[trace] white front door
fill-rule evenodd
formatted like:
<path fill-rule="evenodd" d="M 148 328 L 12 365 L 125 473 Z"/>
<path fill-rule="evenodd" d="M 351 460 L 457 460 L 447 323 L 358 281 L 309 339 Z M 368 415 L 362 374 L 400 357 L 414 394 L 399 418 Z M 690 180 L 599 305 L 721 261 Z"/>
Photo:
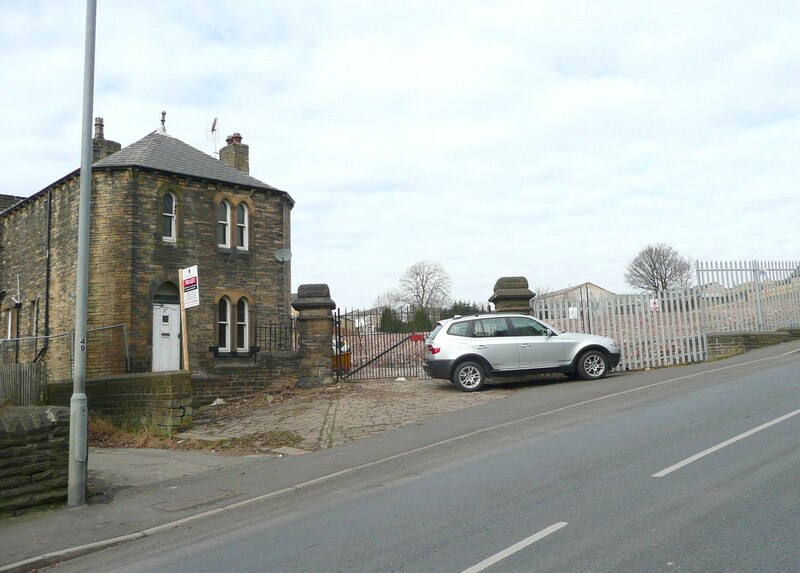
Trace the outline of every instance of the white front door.
<path fill-rule="evenodd" d="M 152 371 L 168 371 L 180 369 L 180 306 L 176 304 L 153 303 L 153 344 Z"/>

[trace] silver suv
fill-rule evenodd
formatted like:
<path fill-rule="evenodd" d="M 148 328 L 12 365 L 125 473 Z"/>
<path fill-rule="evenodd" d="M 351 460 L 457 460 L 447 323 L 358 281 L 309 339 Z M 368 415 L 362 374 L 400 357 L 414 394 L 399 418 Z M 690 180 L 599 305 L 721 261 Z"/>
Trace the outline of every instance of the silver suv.
<path fill-rule="evenodd" d="M 440 321 L 426 339 L 423 369 L 433 378 L 449 379 L 464 392 L 478 391 L 483 386 L 487 376 L 516 375 L 527 373 L 563 372 L 570 377 L 579 377 L 589 380 L 601 379 L 620 362 L 621 352 L 615 341 L 607 337 L 585 334 L 560 332 L 555 328 L 528 315 L 512 313 L 499 313 L 451 318 Z"/>

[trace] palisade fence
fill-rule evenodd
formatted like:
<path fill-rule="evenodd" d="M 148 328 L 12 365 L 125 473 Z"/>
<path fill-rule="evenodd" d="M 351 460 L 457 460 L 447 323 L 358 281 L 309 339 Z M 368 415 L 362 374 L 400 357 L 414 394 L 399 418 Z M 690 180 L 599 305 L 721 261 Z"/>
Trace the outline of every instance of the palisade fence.
<path fill-rule="evenodd" d="M 596 299 L 573 300 L 562 297 L 534 298 L 533 315 L 564 331 L 591 333 L 613 337 L 622 346 L 622 361 L 618 369 L 640 369 L 703 361 L 707 358 L 706 335 L 713 332 L 747 332 L 772 331 L 784 327 L 800 327 L 800 262 L 698 262 L 696 266 L 698 286 L 681 290 L 667 291 L 651 295 L 612 295 Z"/>
<path fill-rule="evenodd" d="M 694 288 L 676 291 L 661 292 L 655 295 L 615 295 L 594 299 L 572 299 L 561 297 L 534 298 L 532 314 L 561 331 L 587 333 L 610 337 L 620 345 L 622 352 L 622 359 L 616 370 L 636 370 L 705 361 L 707 354 L 700 301 Z"/>
<path fill-rule="evenodd" d="M 771 331 L 784 327 L 800 327 L 800 262 L 767 262 L 751 261 L 747 262 L 697 262 L 698 291 L 703 308 L 705 332 L 728 332 Z"/>

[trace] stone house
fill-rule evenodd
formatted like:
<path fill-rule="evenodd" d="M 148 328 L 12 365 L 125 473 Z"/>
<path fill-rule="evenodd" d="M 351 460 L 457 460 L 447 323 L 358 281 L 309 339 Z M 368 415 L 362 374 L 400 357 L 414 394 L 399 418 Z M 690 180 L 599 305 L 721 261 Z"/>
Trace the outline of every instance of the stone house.
<path fill-rule="evenodd" d="M 179 302 L 179 269 L 198 266 L 200 305 L 186 310 L 189 365 L 193 375 L 213 374 L 216 367 L 252 363 L 256 348 L 256 323 L 289 321 L 291 272 L 290 261 L 276 259 L 276 251 L 290 248 L 290 215 L 294 202 L 290 195 L 249 175 L 249 149 L 238 132 L 230 136 L 218 160 L 166 133 L 163 115 L 160 128 L 127 147 L 104 138 L 103 118 L 96 119 L 93 149 L 87 363 L 87 377 L 106 376 L 131 372 L 180 370 L 182 354 Z M 74 327 L 80 173 L 77 169 L 27 198 L 5 196 L 0 202 L 0 336 L 0 363 L 45 362 L 50 383 L 71 378 L 72 332 Z"/>

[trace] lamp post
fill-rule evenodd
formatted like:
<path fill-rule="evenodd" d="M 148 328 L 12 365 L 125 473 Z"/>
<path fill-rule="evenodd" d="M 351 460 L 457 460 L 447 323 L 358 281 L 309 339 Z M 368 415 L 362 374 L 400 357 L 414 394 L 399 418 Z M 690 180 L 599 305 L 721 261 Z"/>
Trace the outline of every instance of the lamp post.
<path fill-rule="evenodd" d="M 73 392 L 70 403 L 70 433 L 68 487 L 68 507 L 77 507 L 85 504 L 88 454 L 88 409 L 85 391 L 85 380 L 87 345 L 87 323 L 89 260 L 89 239 L 92 173 L 92 136 L 96 16 L 97 0 L 87 0 L 85 44 L 80 182 L 76 287 L 76 302 L 73 383 Z"/>

